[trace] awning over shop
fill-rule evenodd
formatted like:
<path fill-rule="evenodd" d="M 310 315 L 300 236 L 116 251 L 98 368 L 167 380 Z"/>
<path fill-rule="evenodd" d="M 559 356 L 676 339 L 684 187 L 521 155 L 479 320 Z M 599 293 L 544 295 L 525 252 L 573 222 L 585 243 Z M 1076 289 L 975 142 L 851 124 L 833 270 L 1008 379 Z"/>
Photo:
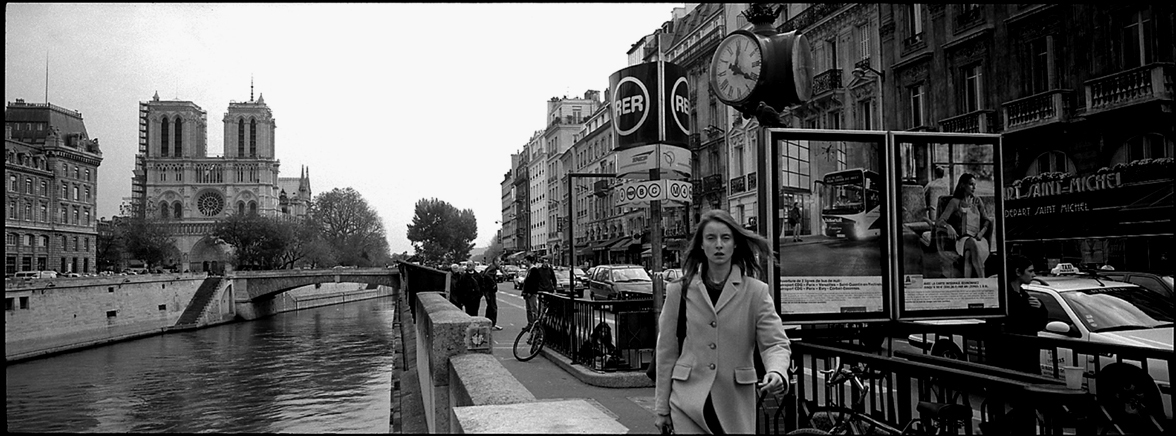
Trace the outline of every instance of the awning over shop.
<path fill-rule="evenodd" d="M 614 243 L 609 246 L 609 251 L 620 251 L 618 252 L 628 251 L 632 245 L 640 245 L 640 242 L 634 243 L 632 238 L 626 237 L 622 237 Z"/>
<path fill-rule="evenodd" d="M 577 256 L 593 256 L 593 246 L 589 244 L 581 245 L 576 247 Z"/>
<path fill-rule="evenodd" d="M 611 239 L 601 244 L 597 245 L 593 245 L 593 250 L 607 250 L 613 245 L 617 243 L 622 240 L 626 240 L 628 239 L 627 235 Z"/>

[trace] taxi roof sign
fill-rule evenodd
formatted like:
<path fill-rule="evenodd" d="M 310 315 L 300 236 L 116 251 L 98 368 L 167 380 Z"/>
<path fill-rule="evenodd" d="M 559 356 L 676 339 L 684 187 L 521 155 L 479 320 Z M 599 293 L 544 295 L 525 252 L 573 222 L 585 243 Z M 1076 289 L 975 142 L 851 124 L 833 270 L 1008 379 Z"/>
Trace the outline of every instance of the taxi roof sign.
<path fill-rule="evenodd" d="M 1051 275 L 1060 275 L 1079 274 L 1079 270 L 1070 263 L 1058 263 L 1051 271 Z"/>

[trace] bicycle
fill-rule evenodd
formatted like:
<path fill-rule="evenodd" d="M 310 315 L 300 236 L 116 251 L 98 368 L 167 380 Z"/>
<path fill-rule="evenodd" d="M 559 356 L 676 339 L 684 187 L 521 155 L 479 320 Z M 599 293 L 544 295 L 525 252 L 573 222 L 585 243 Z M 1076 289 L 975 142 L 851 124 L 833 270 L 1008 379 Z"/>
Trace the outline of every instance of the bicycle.
<path fill-rule="evenodd" d="M 937 403 L 920 401 L 915 409 L 919 412 L 919 417 L 913 417 L 900 429 L 893 427 L 866 414 L 859 412 L 862 408 L 871 388 L 862 381 L 863 377 L 867 379 L 881 378 L 882 374 L 869 372 L 864 364 L 842 368 L 839 357 L 835 357 L 831 369 L 818 371 L 826 376 L 827 398 L 833 398 L 830 392 L 834 387 L 849 382 L 856 395 L 853 404 L 847 408 L 840 399 L 844 394 L 839 388 L 838 399 L 817 408 L 807 414 L 810 427 L 793 430 L 787 435 L 852 435 L 875 434 L 908 435 L 954 435 L 961 424 L 969 425 L 972 418 L 971 406 L 966 405 Z M 807 403 L 801 407 L 807 411 Z"/>
<path fill-rule="evenodd" d="M 541 298 L 536 297 L 537 310 L 538 314 L 534 321 L 525 326 L 516 338 L 512 347 L 514 356 L 520 361 L 528 361 L 537 356 L 544 346 L 545 330 L 544 322 L 548 312 L 548 307 Z"/>

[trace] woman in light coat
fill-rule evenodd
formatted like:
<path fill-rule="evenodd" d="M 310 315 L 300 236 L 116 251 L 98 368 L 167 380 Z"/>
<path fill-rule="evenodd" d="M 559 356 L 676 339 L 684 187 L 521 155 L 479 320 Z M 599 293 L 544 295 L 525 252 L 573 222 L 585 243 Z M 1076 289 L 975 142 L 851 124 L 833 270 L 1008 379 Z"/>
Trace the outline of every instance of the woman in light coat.
<path fill-rule="evenodd" d="M 729 213 L 712 209 L 704 214 L 694 235 L 683 268 L 684 276 L 667 287 L 665 301 L 659 321 L 659 333 L 656 350 L 655 426 L 662 430 L 667 426 L 676 433 L 755 433 L 756 389 L 775 394 L 787 392 L 788 384 L 784 375 L 790 364 L 790 345 L 767 284 L 744 272 L 758 273 L 757 257 L 771 259 L 772 251 L 767 240 L 738 226 Z M 686 292 L 686 336 L 680 351 L 677 344 L 677 321 L 682 291 Z M 767 372 L 761 381 L 757 379 L 753 357 L 758 345 Z"/>

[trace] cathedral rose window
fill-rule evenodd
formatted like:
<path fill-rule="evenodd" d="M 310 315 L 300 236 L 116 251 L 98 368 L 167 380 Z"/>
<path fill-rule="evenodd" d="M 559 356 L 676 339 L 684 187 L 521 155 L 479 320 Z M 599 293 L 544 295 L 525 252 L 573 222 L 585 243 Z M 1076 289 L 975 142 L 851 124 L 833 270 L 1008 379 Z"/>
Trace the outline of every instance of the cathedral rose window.
<path fill-rule="evenodd" d="M 224 205 L 224 199 L 218 192 L 208 191 L 201 194 L 197 199 L 198 210 L 204 215 L 209 217 L 218 215 L 223 211 Z"/>

